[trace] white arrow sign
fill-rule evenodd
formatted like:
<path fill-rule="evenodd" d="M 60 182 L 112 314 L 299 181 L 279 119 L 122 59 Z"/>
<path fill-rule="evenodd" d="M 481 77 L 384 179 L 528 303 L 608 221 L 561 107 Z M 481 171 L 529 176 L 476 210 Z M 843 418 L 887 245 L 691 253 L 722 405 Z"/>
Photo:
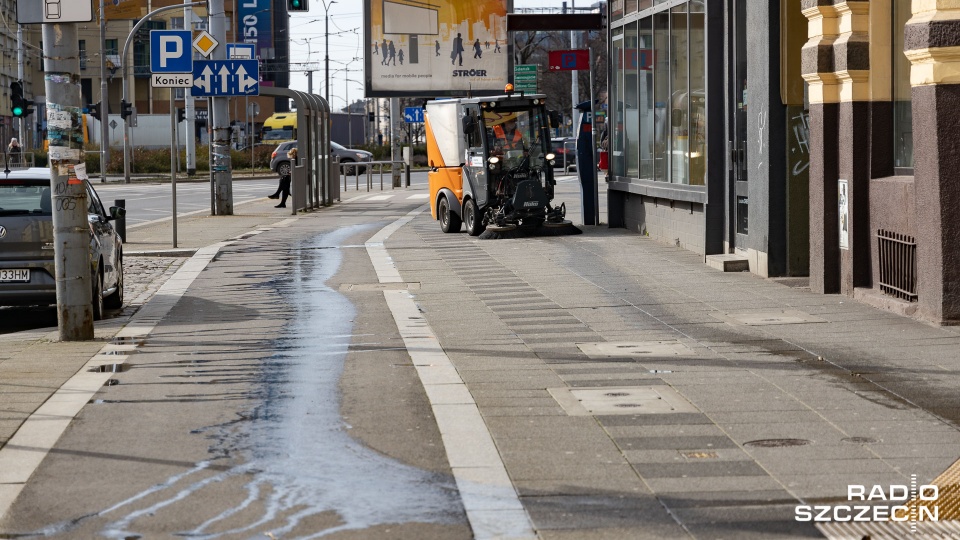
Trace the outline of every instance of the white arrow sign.
<path fill-rule="evenodd" d="M 205 66 L 202 72 L 202 76 L 196 79 L 195 77 L 194 86 L 198 87 L 204 90 L 204 93 L 209 94 L 211 89 L 211 79 L 213 72 L 209 66 Z"/>
<path fill-rule="evenodd" d="M 220 80 L 221 84 L 221 93 L 225 94 L 229 93 L 230 88 L 229 83 L 229 77 L 231 73 L 229 69 L 225 63 L 219 71 Z"/>
<path fill-rule="evenodd" d="M 238 80 L 238 85 L 240 93 L 246 93 L 247 89 L 255 85 L 258 81 L 253 78 L 248 76 L 246 69 L 241 64 L 236 73 Z"/>

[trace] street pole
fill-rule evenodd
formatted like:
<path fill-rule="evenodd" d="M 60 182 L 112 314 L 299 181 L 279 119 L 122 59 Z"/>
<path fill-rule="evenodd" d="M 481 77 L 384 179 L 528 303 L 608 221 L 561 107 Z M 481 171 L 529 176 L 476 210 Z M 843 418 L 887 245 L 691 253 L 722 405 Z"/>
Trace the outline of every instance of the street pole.
<path fill-rule="evenodd" d="M 195 104 L 192 95 L 191 88 L 186 88 L 184 93 L 185 107 L 185 134 L 184 141 L 186 149 L 186 167 L 188 176 L 194 176 L 196 173 L 196 125 Z M 190 0 L 184 0 L 184 28 L 193 31 L 193 11 L 190 5 Z"/>
<path fill-rule="evenodd" d="M 181 8 L 176 5 L 172 5 L 159 8 L 150 12 L 133 26 L 124 44 L 121 55 L 122 77 L 122 101 L 128 102 L 130 98 L 128 75 L 128 56 L 130 52 L 130 46 L 134 39 L 138 29 L 155 15 L 170 10 Z M 132 121 L 128 118 L 124 118 L 124 143 L 123 147 L 124 155 L 124 179 L 125 183 L 130 183 L 130 156 L 131 146 L 130 142 L 131 136 L 130 129 Z M 195 1 L 188 4 L 191 6 L 198 6 L 205 5 L 206 1 Z M 221 19 L 224 18 L 223 9 L 223 1 L 219 0 L 220 6 Z M 183 7 L 186 8 L 187 4 L 186 0 Z"/>
<path fill-rule="evenodd" d="M 83 180 L 87 175 L 80 165 L 84 156 L 81 129 L 81 97 L 79 61 L 76 50 L 78 32 L 76 23 L 42 24 L 46 104 L 48 124 L 49 158 L 53 217 L 54 256 L 58 322 L 60 338 L 63 342 L 94 339 L 92 300 L 93 285 L 89 259 L 90 225 L 87 218 L 88 196 Z"/>
<path fill-rule="evenodd" d="M 399 98 L 393 97 L 390 100 L 390 132 L 392 184 L 393 187 L 400 187 L 400 169 L 396 166 L 399 159 L 399 141 L 398 124 L 397 120 L 399 116 Z"/>
<path fill-rule="evenodd" d="M 215 185 L 216 207 L 216 215 L 233 215 L 233 204 L 230 148 L 231 130 L 229 123 L 229 100 L 225 97 L 214 97 L 212 114 L 213 138 L 210 145 L 211 153 L 214 157 L 214 165 L 211 171 Z M 226 20 L 224 8 L 224 0 L 209 0 L 209 20 L 210 32 L 214 39 L 222 44 L 226 42 Z M 217 47 L 211 54 L 212 60 L 226 60 L 226 47 Z"/>
<path fill-rule="evenodd" d="M 177 172 L 176 163 L 176 153 L 177 149 L 176 140 L 176 135 L 178 126 L 174 95 L 174 89 L 171 87 L 169 100 L 170 106 L 171 140 L 170 153 L 172 201 L 172 248 L 177 248 L 177 197 L 176 176 Z"/>
<path fill-rule="evenodd" d="M 18 56 L 18 79 L 23 83 L 24 77 L 23 39 L 23 26 L 18 24 L 17 29 L 17 34 L 18 48 L 17 52 Z M 28 145 L 25 128 L 25 117 L 18 117 L 18 137 L 22 145 Z M 28 146 L 24 146 L 25 149 L 30 147 Z M 35 88 L 33 94 L 36 95 Z"/>
<path fill-rule="evenodd" d="M 329 95 L 329 9 L 332 4 L 336 3 L 336 0 L 331 0 L 324 4 L 325 12 L 325 81 L 324 98 L 328 105 L 330 104 Z"/>
<path fill-rule="evenodd" d="M 351 147 L 353 146 L 352 133 L 352 113 L 349 100 L 348 87 L 349 82 L 347 78 L 345 78 L 345 96 L 348 118 L 348 137 L 349 143 L 345 146 Z M 349 76 L 349 70 L 346 71 L 347 75 Z"/>
<path fill-rule="evenodd" d="M 109 99 L 107 79 L 105 75 L 107 71 L 105 50 L 106 51 L 105 39 L 106 33 L 106 23 L 104 15 L 104 0 L 100 0 L 100 44 L 101 48 L 100 61 L 100 156 L 100 165 L 101 183 L 106 182 L 106 172 L 109 161 L 109 135 L 108 131 L 109 111 Z"/>
<path fill-rule="evenodd" d="M 571 93 L 572 101 L 572 109 L 573 130 L 574 134 L 578 128 L 580 112 L 577 106 L 579 102 L 579 88 L 578 71 L 572 69 L 571 73 L 572 79 Z M 570 35 L 571 49 L 577 49 L 578 43 L 576 32 L 577 31 L 571 30 Z M 576 14 L 575 0 L 571 0 L 571 13 Z"/>

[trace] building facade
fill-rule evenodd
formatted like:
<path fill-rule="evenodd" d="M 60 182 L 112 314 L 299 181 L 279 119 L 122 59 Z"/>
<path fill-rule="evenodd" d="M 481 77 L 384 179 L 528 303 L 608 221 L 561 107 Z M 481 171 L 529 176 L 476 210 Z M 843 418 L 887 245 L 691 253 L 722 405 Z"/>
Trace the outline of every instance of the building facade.
<path fill-rule="evenodd" d="M 608 197 L 611 226 L 621 226 L 709 257 L 717 255 L 740 260 L 761 276 L 807 275 L 808 269 L 808 168 L 804 90 L 799 68 L 806 29 L 798 0 L 775 2 L 748 2 L 744 0 L 615 0 L 609 3 L 610 39 L 610 106 L 611 129 Z M 795 7 L 794 24 L 781 23 L 781 15 Z M 793 83 L 784 74 L 792 68 L 795 72 Z"/>
<path fill-rule="evenodd" d="M 817 292 L 850 295 L 941 324 L 960 324 L 960 182 L 960 149 L 955 142 L 960 133 L 960 58 L 956 53 L 960 44 L 960 3 L 888 0 L 834 2 L 803 0 L 803 13 L 808 21 L 810 37 L 803 54 L 803 75 L 809 85 L 811 108 L 811 288 Z"/>

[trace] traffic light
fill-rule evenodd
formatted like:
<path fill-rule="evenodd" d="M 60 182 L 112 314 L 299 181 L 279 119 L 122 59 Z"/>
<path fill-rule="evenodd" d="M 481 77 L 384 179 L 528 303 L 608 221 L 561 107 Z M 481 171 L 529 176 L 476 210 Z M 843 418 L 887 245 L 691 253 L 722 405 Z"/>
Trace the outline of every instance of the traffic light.
<path fill-rule="evenodd" d="M 288 12 L 304 12 L 309 11 L 309 4 L 308 0 L 287 0 Z"/>
<path fill-rule="evenodd" d="M 13 117 L 25 117 L 29 115 L 33 112 L 32 106 L 33 102 L 24 98 L 23 93 L 22 81 L 14 81 L 10 83 L 11 93 L 11 99 L 12 105 L 11 110 Z"/>
<path fill-rule="evenodd" d="M 88 108 L 89 114 L 94 118 L 101 121 L 101 104 L 99 102 L 95 104 L 91 104 Z"/>
<path fill-rule="evenodd" d="M 177 113 L 177 122 L 178 124 L 182 122 L 186 119 L 186 112 L 184 108 L 177 108 L 176 115 Z"/>
<path fill-rule="evenodd" d="M 132 109 L 132 103 L 121 100 L 121 117 L 125 120 L 133 114 Z"/>

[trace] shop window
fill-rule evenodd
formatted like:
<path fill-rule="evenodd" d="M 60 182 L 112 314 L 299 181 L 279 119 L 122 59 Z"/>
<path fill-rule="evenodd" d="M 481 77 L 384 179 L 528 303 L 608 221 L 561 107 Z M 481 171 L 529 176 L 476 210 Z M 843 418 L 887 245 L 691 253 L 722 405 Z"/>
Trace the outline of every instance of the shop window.
<path fill-rule="evenodd" d="M 671 182 L 685 184 L 689 182 L 689 111 L 688 72 L 689 65 L 687 51 L 688 41 L 686 4 L 673 7 L 671 19 L 671 94 L 669 106 L 670 138 L 669 154 L 670 176 Z"/>
<path fill-rule="evenodd" d="M 639 21 L 638 26 L 637 53 L 637 98 L 633 115 L 636 119 L 633 128 L 633 140 L 637 141 L 631 149 L 634 155 L 627 160 L 636 162 L 633 177 L 652 180 L 654 171 L 654 160 L 656 139 L 654 135 L 654 57 L 655 53 L 652 16 Z"/>
<path fill-rule="evenodd" d="M 706 60 L 705 40 L 706 15 L 705 0 L 682 2 L 659 0 L 639 0 L 639 7 L 645 16 L 636 21 L 613 26 L 611 33 L 611 53 L 617 61 L 610 87 L 616 109 L 616 124 L 611 142 L 612 154 L 611 173 L 641 180 L 705 186 L 706 126 Z"/>
<path fill-rule="evenodd" d="M 611 35 L 611 59 L 616 62 L 611 81 L 609 101 L 612 108 L 610 112 L 610 121 L 613 128 L 609 132 L 611 153 L 610 158 L 610 174 L 615 177 L 625 175 L 625 156 L 624 152 L 625 126 L 624 120 L 625 106 L 625 77 L 629 70 L 626 65 L 623 27 L 613 29 Z"/>
<path fill-rule="evenodd" d="M 904 54 L 904 28 L 911 15 L 911 0 L 893 0 L 893 88 L 894 168 L 899 169 L 898 174 L 913 174 L 913 142 L 912 119 L 912 103 L 910 79 L 911 64 Z"/>
<path fill-rule="evenodd" d="M 625 35 L 625 48 L 628 52 L 629 61 L 624 70 L 625 130 L 625 146 L 628 150 L 625 157 L 626 165 L 626 174 L 631 177 L 636 177 L 640 174 L 639 167 L 639 154 L 637 150 L 641 144 L 640 133 L 641 129 L 640 110 L 640 99 L 638 81 L 639 63 L 637 52 L 640 48 L 640 37 L 638 33 L 638 23 L 627 24 Z"/>
<path fill-rule="evenodd" d="M 706 66 L 705 62 L 706 54 L 706 19 L 704 0 L 692 0 L 689 4 L 690 33 L 689 44 L 689 71 L 690 75 L 689 94 L 689 185 L 706 185 Z"/>
<path fill-rule="evenodd" d="M 653 112 L 654 130 L 654 153 L 653 158 L 654 180 L 665 182 L 669 179 L 669 174 L 667 157 L 670 140 L 668 110 L 668 106 L 670 99 L 670 70 L 672 55 L 670 49 L 670 15 L 668 11 L 658 13 L 653 16 L 654 46 L 654 108 Z"/>

